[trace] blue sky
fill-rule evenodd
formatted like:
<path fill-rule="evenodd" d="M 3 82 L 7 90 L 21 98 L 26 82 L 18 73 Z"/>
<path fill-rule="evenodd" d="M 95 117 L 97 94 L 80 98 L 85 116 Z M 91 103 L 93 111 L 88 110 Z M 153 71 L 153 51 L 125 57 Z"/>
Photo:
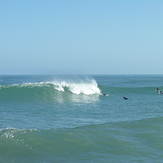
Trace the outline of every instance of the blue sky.
<path fill-rule="evenodd" d="M 58 74 L 62 73 L 89 74 L 161 74 L 163 70 L 163 11 L 163 0 L 46 0 L 9 0 L 7 1 L 0 1 L 0 74 L 32 74 L 43 73 Z"/>

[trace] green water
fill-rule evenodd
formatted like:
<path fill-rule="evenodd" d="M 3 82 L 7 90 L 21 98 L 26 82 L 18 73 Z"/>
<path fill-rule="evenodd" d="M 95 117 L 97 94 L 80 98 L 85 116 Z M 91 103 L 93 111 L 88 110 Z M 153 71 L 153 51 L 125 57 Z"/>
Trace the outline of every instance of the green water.
<path fill-rule="evenodd" d="M 27 162 L 36 163 L 75 162 L 116 162 L 143 162 L 162 162 L 163 158 L 163 108 L 162 106 L 163 96 L 156 91 L 156 88 L 163 89 L 163 75 L 106 75 L 104 76 L 99 75 L 90 77 L 78 76 L 63 76 L 59 77 L 53 76 L 0 76 L 0 158 L 0 162 L 5 163 L 10 163 L 14 162 L 18 163 Z M 110 96 L 103 96 L 102 93 L 108 93 Z M 122 99 L 124 96 L 130 98 L 127 100 Z"/>

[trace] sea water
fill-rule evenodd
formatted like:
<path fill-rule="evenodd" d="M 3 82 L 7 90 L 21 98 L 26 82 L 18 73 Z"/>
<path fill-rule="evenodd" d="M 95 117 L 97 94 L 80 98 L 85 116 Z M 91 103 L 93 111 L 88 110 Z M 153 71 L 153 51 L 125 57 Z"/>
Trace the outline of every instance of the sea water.
<path fill-rule="evenodd" d="M 108 162 L 115 163 L 120 162 L 124 163 L 133 162 L 151 163 L 155 162 L 159 163 L 163 162 L 163 95 L 159 94 L 156 88 L 163 89 L 163 75 L 106 75 L 72 76 L 45 76 L 41 75 L 23 76 L 9 76 L 0 76 L 0 163 L 42 163 L 79 162 L 77 163 L 93 162 L 104 163 Z M 103 96 L 106 92 L 109 96 Z M 128 100 L 122 98 L 127 96 Z"/>

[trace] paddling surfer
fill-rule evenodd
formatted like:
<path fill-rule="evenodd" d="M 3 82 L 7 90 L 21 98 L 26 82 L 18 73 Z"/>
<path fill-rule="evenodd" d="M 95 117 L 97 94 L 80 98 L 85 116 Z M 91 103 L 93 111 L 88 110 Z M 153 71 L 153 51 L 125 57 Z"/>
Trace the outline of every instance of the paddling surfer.
<path fill-rule="evenodd" d="M 128 98 L 124 97 L 122 97 L 126 100 L 128 100 Z"/>

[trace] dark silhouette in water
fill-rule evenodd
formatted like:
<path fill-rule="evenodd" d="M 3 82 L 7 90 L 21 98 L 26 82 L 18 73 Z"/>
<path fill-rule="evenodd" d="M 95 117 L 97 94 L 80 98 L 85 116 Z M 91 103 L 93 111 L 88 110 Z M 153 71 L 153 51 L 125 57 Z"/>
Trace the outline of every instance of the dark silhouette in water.
<path fill-rule="evenodd" d="M 162 90 L 161 90 L 157 88 L 156 87 L 156 91 L 160 94 L 163 94 Z"/>
<path fill-rule="evenodd" d="M 160 94 L 163 94 L 162 90 L 158 90 L 159 95 Z"/>
<path fill-rule="evenodd" d="M 124 97 L 122 97 L 126 100 L 128 100 L 128 98 Z"/>
<path fill-rule="evenodd" d="M 101 94 L 104 96 L 108 96 L 108 94 Z"/>

